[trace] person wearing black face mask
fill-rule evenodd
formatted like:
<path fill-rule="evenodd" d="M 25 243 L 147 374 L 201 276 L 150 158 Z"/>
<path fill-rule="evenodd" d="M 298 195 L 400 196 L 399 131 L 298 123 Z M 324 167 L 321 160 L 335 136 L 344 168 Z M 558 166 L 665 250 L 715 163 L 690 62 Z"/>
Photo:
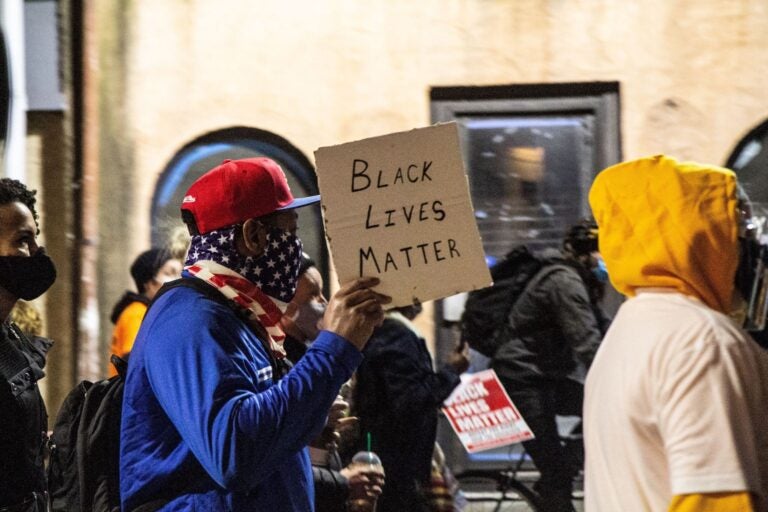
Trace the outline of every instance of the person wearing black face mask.
<path fill-rule="evenodd" d="M 54 282 L 56 275 L 55 267 L 43 249 L 37 245 L 36 236 L 38 232 L 35 192 L 16 180 L 4 178 L 0 180 L 0 314 L 3 320 L 0 330 L 0 415 L 0 511 L 36 512 L 45 510 L 46 483 L 43 465 L 47 426 L 47 413 L 37 383 L 44 375 L 45 355 L 52 343 L 41 338 L 28 339 L 17 326 L 9 321 L 10 312 L 19 299 L 32 300 L 44 293 Z"/>

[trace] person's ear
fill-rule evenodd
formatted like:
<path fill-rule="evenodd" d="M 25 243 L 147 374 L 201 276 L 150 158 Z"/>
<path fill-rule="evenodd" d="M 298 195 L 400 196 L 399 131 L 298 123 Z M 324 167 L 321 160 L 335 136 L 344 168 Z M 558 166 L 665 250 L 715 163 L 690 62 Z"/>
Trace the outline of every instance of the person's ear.
<path fill-rule="evenodd" d="M 262 255 L 266 249 L 267 243 L 267 230 L 265 225 L 261 222 L 255 219 L 249 219 L 242 225 L 241 232 L 242 236 L 239 237 L 240 243 L 238 247 L 244 255 L 256 258 Z"/>

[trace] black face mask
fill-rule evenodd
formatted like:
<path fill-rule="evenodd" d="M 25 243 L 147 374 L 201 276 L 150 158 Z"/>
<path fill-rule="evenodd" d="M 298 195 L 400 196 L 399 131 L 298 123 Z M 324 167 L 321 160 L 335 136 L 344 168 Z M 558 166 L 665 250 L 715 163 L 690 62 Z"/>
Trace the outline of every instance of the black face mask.
<path fill-rule="evenodd" d="M 26 300 L 33 300 L 49 289 L 56 279 L 56 270 L 53 262 L 41 246 L 35 254 L 30 257 L 20 256 L 0 256 L 0 286 L 16 297 Z"/>

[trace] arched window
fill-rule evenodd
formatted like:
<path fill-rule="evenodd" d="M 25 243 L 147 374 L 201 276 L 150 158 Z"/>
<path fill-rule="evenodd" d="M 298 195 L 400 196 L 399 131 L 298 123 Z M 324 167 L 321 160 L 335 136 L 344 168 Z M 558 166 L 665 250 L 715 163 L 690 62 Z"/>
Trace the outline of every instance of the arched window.
<path fill-rule="evenodd" d="M 304 154 L 282 137 L 266 131 L 247 127 L 236 127 L 207 134 L 196 139 L 179 150 L 166 167 L 158 181 L 153 198 L 151 216 L 153 245 L 162 245 L 168 242 L 173 230 L 181 226 L 180 206 L 184 194 L 196 179 L 226 159 L 237 159 L 264 156 L 275 160 L 283 168 L 294 196 L 299 197 L 318 194 L 318 190 L 314 167 Z M 320 209 L 317 205 L 298 209 L 299 217 L 299 234 L 304 244 L 305 250 L 317 263 L 321 271 L 326 275 L 328 263 Z"/>

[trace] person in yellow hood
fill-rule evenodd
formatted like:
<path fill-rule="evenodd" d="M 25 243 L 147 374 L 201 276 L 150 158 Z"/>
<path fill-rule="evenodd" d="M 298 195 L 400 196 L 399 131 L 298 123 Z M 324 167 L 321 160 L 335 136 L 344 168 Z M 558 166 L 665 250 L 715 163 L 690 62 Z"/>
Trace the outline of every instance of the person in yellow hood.
<path fill-rule="evenodd" d="M 735 511 L 766 510 L 768 490 L 768 358 L 734 319 L 743 301 L 734 277 L 750 274 L 751 268 L 737 268 L 756 245 L 754 227 L 740 198 L 736 176 L 729 169 L 675 160 L 666 156 L 655 156 L 619 164 L 602 171 L 593 182 L 589 199 L 599 230 L 599 248 L 614 287 L 629 298 L 620 308 L 599 349 L 587 377 L 584 407 L 584 432 L 586 453 L 585 502 L 587 511 Z"/>

